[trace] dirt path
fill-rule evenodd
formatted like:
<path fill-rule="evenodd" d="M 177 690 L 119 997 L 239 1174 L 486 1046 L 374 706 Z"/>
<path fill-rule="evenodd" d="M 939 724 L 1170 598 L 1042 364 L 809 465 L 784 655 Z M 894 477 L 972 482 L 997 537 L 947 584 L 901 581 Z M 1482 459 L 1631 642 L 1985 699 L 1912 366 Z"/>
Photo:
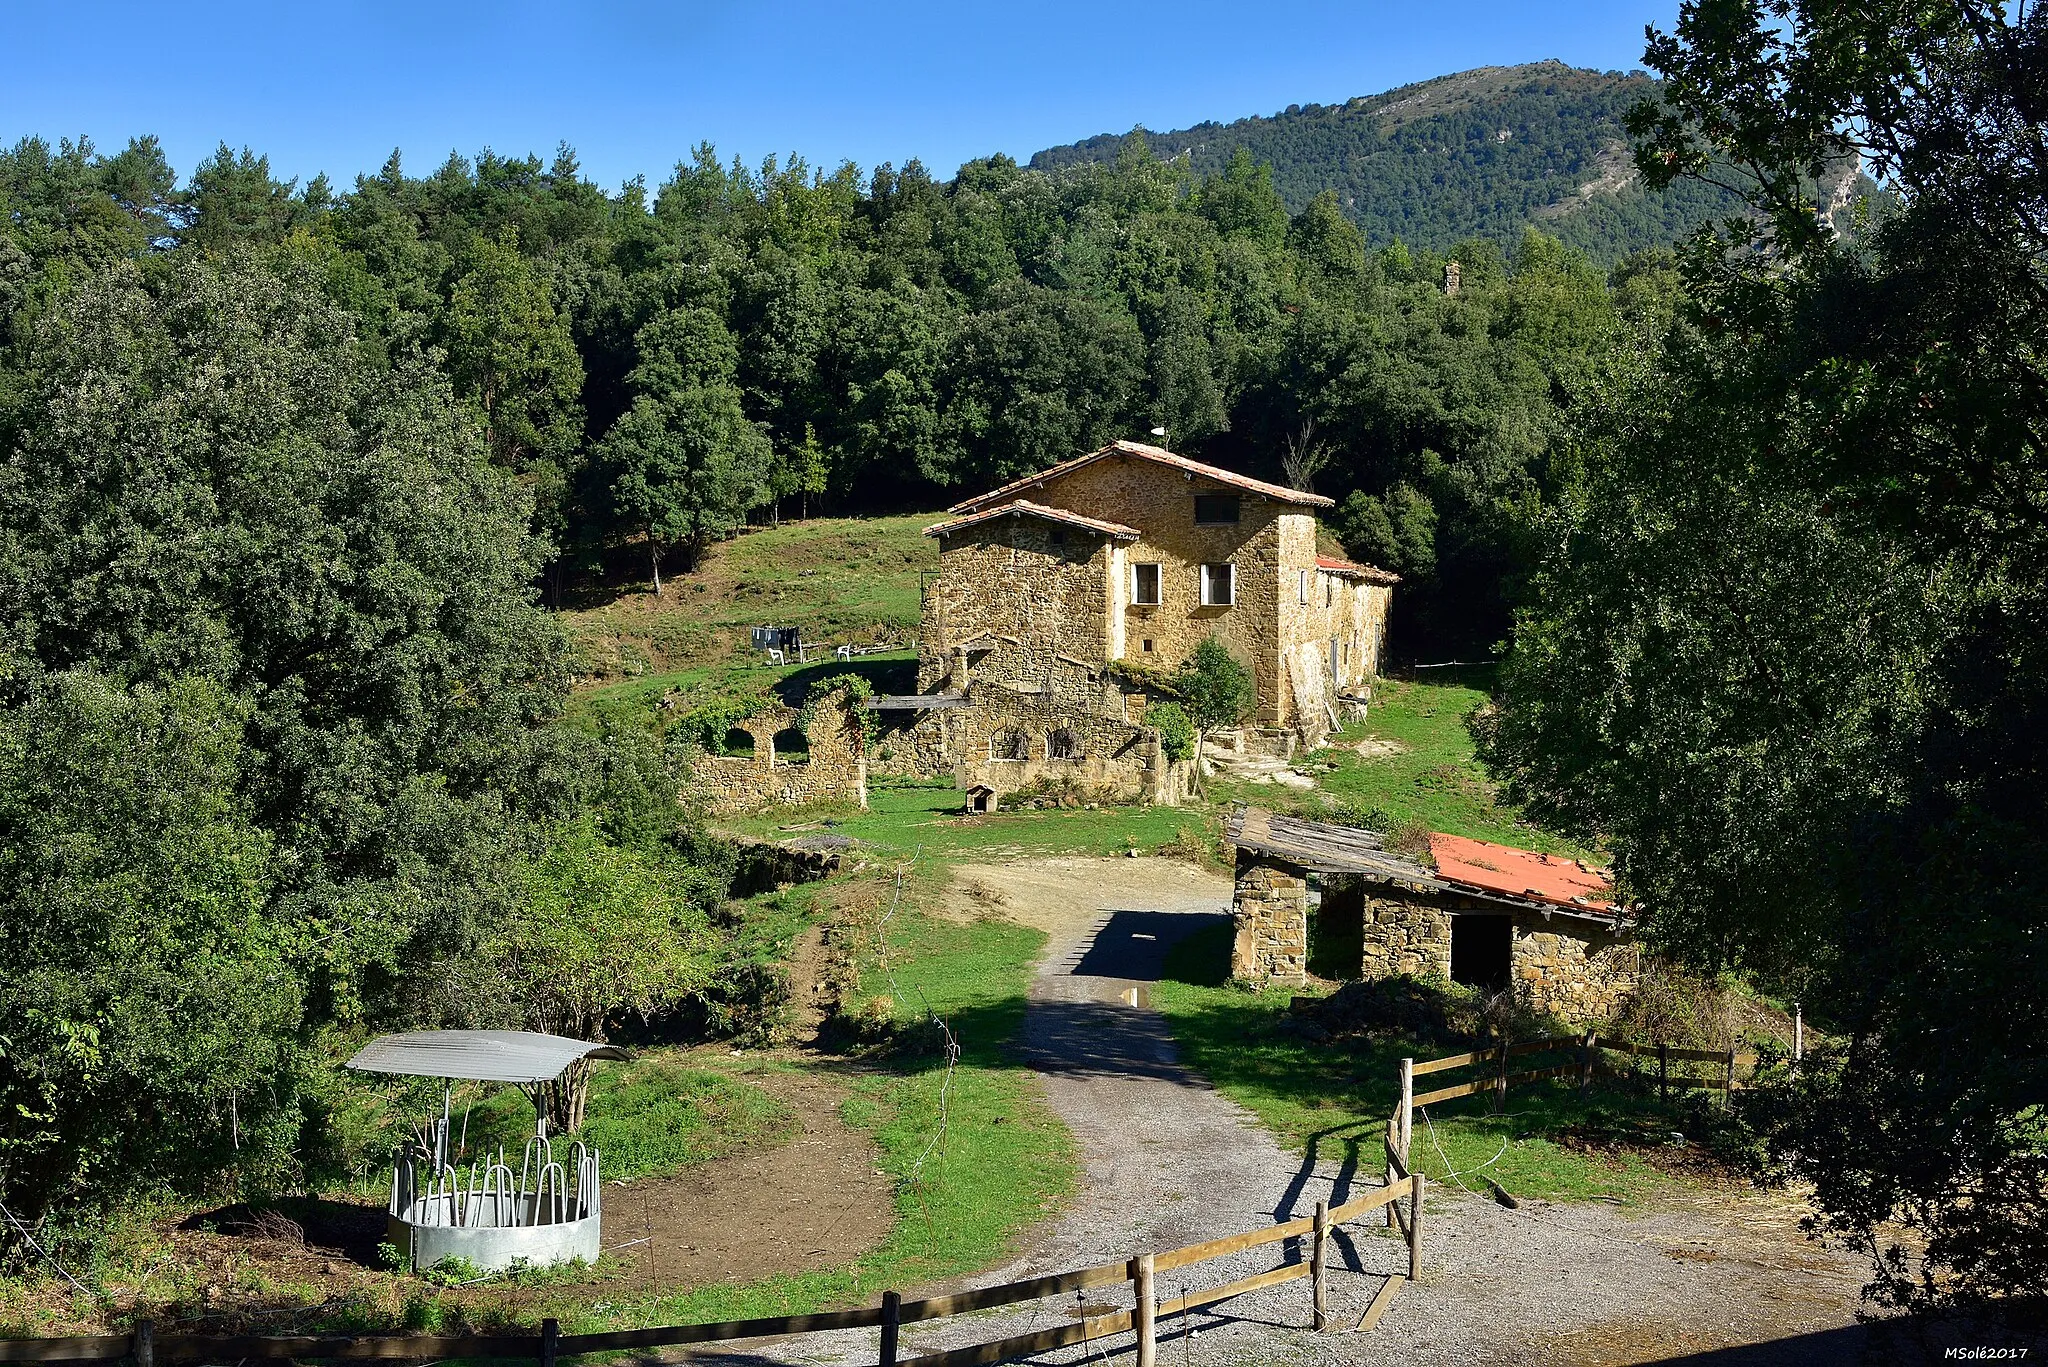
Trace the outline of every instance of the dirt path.
<path fill-rule="evenodd" d="M 1646 1212 L 1528 1201 L 1516 1212 L 1451 1188 L 1436 1188 L 1428 1201 L 1426 1271 L 1421 1285 L 1404 1289 L 1374 1333 L 1310 1333 L 1307 1286 L 1295 1282 L 1162 1324 L 1161 1362 L 1200 1367 L 1239 1363 L 1545 1363 L 1597 1367 L 1710 1355 L 1717 1367 L 1908 1361 L 1899 1340 L 1854 1324 L 1861 1268 L 1801 1238 L 1794 1203 L 1733 1188 Z M 1379 1179 L 1310 1163 L 1281 1149 L 1247 1114 L 1180 1065 L 1164 1022 L 1143 1003 L 1169 945 L 1227 913 L 1229 882 L 1170 860 L 1065 859 L 959 868 L 955 880 L 962 911 L 997 909 L 1053 937 L 1033 989 L 1023 1044 L 1043 1076 L 1048 1101 L 1076 1133 L 1086 1170 L 1086 1190 L 1021 1259 L 972 1280 L 980 1286 L 1103 1262 L 1254 1228 L 1375 1187 Z M 1354 1324 L 1385 1275 L 1405 1266 L 1405 1248 L 1382 1227 L 1352 1225 L 1335 1240 L 1330 1305 L 1335 1326 Z M 905 1355 L 977 1342 L 1070 1320 L 1080 1306 L 1070 1298 L 1029 1309 L 905 1327 Z M 782 1344 L 755 1361 L 850 1363 L 873 1359 L 873 1333 Z M 1275 1266 L 1271 1248 L 1192 1268 L 1190 1286 L 1214 1284 Z M 1113 1344 L 1074 1346 L 1036 1362 L 1130 1361 L 1127 1335 Z M 1106 1287 L 1085 1298 L 1089 1314 L 1129 1303 Z M 1182 1273 L 1171 1273 L 1160 1293 L 1179 1295 Z"/>
<path fill-rule="evenodd" d="M 825 1078 L 801 1073 L 761 1073 L 747 1078 L 791 1105 L 802 1122 L 802 1132 L 784 1144 L 700 1164 L 676 1176 L 607 1185 L 604 1194 L 604 1239 L 624 1264 L 626 1282 L 638 1289 L 686 1289 L 717 1282 L 740 1284 L 852 1262 L 886 1236 L 894 1222 L 893 1181 L 876 1169 L 873 1141 L 838 1118 L 846 1089 Z"/>

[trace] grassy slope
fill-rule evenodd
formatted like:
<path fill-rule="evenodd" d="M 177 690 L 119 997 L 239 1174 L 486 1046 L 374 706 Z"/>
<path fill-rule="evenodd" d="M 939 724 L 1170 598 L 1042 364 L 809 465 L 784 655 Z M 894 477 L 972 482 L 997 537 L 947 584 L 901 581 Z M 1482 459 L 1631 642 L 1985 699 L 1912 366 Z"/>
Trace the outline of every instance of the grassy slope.
<path fill-rule="evenodd" d="M 1320 1158 L 1346 1158 L 1366 1173 L 1380 1170 L 1383 1129 L 1398 1099 L 1397 1066 L 1402 1055 L 1423 1059 L 1448 1052 L 1393 1040 L 1377 1047 L 1349 1042 L 1312 1043 L 1277 1029 L 1290 1003 L 1288 989 L 1253 992 L 1226 984 L 1230 931 L 1221 927 L 1175 946 L 1152 1000 L 1168 1019 L 1185 1058 L 1227 1096 L 1250 1109 L 1285 1144 Z M 1564 1148 L 1549 1137 L 1574 1124 L 1643 1113 L 1645 1103 L 1596 1090 L 1588 1100 L 1563 1083 L 1548 1082 L 1511 1089 L 1504 1113 L 1490 1116 L 1484 1095 L 1435 1105 L 1417 1117 L 1412 1165 L 1437 1182 L 1455 1168 L 1475 1191 L 1488 1176 L 1519 1196 L 1567 1200 L 1606 1196 L 1633 1203 L 1671 1181 L 1638 1159 L 1607 1160 Z M 1444 1075 L 1445 1084 L 1472 1080 L 1478 1074 L 1469 1070 Z M 1562 1056 L 1531 1058 L 1526 1067 L 1568 1061 Z"/>
<path fill-rule="evenodd" d="M 1521 819 L 1518 811 L 1501 803 L 1477 760 L 1465 718 L 1487 702 L 1490 671 L 1475 668 L 1458 677 L 1419 681 L 1386 679 L 1374 684 L 1373 703 L 1367 721 L 1349 726 L 1323 749 L 1304 757 L 1305 765 L 1334 764 L 1335 770 L 1317 773 L 1317 789 L 1309 791 L 1264 784 L 1212 782 L 1210 796 L 1218 801 L 1239 800 L 1309 816 L 1323 816 L 1393 832 L 1409 826 L 1583 858 L 1588 852 Z M 1368 739 L 1392 743 L 1397 752 L 1362 756 L 1355 747 Z"/>
<path fill-rule="evenodd" d="M 561 615 L 577 649 L 579 674 L 593 682 L 687 674 L 750 649 L 748 630 L 755 625 L 795 626 L 809 643 L 913 643 L 919 617 L 919 575 L 937 568 L 936 545 L 921 534 L 940 514 L 869 519 L 817 519 L 750 531 L 712 548 L 694 572 L 668 582 L 660 601 L 645 591 Z"/>

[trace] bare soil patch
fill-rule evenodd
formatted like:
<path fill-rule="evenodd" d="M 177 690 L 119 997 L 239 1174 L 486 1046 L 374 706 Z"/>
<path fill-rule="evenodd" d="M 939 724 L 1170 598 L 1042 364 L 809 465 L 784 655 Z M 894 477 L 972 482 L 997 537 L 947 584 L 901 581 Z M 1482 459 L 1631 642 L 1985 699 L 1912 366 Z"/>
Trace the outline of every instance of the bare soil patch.
<path fill-rule="evenodd" d="M 846 1125 L 838 1113 L 846 1090 L 829 1079 L 810 1074 L 768 1074 L 755 1079 L 795 1108 L 803 1126 L 800 1135 L 774 1148 L 706 1163 L 676 1176 L 606 1187 L 605 1198 L 606 1243 L 622 1262 L 622 1280 L 640 1289 L 685 1289 L 718 1282 L 740 1283 L 849 1263 L 882 1241 L 894 1223 L 894 1182 L 875 1168 L 876 1154 L 869 1136 Z"/>
<path fill-rule="evenodd" d="M 872 1138 L 842 1121 L 839 1109 L 848 1092 L 836 1079 L 813 1073 L 761 1072 L 748 1079 L 791 1105 L 801 1131 L 774 1146 L 703 1163 L 674 1176 L 605 1185 L 603 1259 L 587 1276 L 588 1286 L 681 1291 L 719 1282 L 742 1283 L 849 1263 L 884 1239 L 894 1223 L 894 1183 L 877 1169 Z M 280 1334 L 308 1330 L 344 1306 L 397 1313 L 418 1283 L 381 1266 L 377 1248 L 387 1237 L 385 1203 L 373 1197 L 293 1198 L 258 1206 L 237 1202 L 166 1222 L 129 1253 L 134 1275 L 109 1280 L 109 1302 L 80 1317 L 61 1280 L 50 1278 L 1 1307 L 11 1317 L 26 1315 L 36 1334 L 107 1332 L 113 1321 L 141 1309 L 188 1332 Z M 552 1291 L 498 1281 L 446 1290 L 442 1301 L 480 1323 Z"/>

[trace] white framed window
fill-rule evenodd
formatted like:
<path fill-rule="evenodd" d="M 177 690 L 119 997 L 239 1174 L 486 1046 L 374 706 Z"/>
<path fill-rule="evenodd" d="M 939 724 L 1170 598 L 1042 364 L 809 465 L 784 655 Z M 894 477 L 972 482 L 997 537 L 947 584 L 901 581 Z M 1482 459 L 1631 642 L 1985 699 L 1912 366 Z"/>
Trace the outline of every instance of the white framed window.
<path fill-rule="evenodd" d="M 1205 564 L 1200 567 L 1200 606 L 1229 606 L 1235 603 L 1235 584 L 1234 565 L 1228 562 L 1217 564 Z"/>
<path fill-rule="evenodd" d="M 1298 571 L 1298 599 L 1300 604 L 1305 605 L 1310 604 L 1310 572 L 1305 569 Z"/>
<path fill-rule="evenodd" d="M 1161 566 L 1156 563 L 1133 563 L 1132 569 L 1131 602 L 1138 606 L 1158 606 L 1161 602 Z"/>

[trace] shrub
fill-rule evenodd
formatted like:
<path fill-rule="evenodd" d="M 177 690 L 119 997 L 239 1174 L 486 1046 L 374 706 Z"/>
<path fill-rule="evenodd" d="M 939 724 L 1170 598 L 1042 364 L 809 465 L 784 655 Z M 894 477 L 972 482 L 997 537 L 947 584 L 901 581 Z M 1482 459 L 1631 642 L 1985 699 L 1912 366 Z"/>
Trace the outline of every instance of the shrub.
<path fill-rule="evenodd" d="M 1181 762 L 1190 758 L 1194 750 L 1195 730 L 1193 722 L 1184 708 L 1173 702 L 1154 702 L 1147 709 L 1145 716 L 1146 724 L 1159 731 L 1163 751 L 1169 760 Z"/>

